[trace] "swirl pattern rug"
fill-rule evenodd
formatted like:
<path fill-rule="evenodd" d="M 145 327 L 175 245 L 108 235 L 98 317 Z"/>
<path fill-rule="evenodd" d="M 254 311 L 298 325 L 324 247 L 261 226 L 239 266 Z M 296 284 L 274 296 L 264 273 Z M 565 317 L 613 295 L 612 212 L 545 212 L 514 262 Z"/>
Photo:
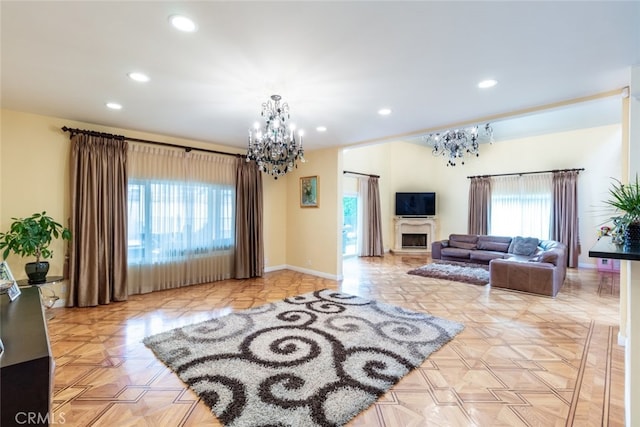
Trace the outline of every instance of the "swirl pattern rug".
<path fill-rule="evenodd" d="M 225 426 L 342 426 L 373 403 L 404 376 L 463 329 L 463 324 L 368 299 L 328 290 L 305 294 L 145 338 L 144 343 L 169 367 L 200 396 Z"/>

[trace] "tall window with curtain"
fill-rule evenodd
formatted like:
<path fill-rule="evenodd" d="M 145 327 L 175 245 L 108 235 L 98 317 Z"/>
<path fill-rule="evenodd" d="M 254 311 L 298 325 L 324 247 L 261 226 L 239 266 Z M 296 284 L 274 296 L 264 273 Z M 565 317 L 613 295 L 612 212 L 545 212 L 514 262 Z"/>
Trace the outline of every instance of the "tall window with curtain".
<path fill-rule="evenodd" d="M 236 184 L 236 232 L 235 273 L 234 278 L 247 278 L 263 276 L 264 268 L 263 216 L 262 174 L 254 162 L 247 163 L 243 157 L 236 159 L 237 173 Z"/>
<path fill-rule="evenodd" d="M 70 244 L 70 285 L 68 305 L 83 307 L 94 306 L 127 299 L 127 262 L 126 239 L 127 230 L 126 209 L 127 174 L 127 142 L 120 136 L 95 133 L 80 133 L 71 135 L 71 212 L 70 227 L 73 235 Z"/>
<path fill-rule="evenodd" d="M 359 193 L 361 201 L 361 214 L 359 248 L 359 256 L 384 256 L 381 219 L 381 211 L 378 180 L 378 177 L 365 177 L 359 179 Z"/>
<path fill-rule="evenodd" d="M 537 237 L 541 239 L 551 239 L 552 203 L 553 199 L 552 176 L 549 172 L 541 174 L 502 176 L 491 177 L 491 188 L 489 234 L 503 236 L 524 236 Z"/>
<path fill-rule="evenodd" d="M 128 168 L 129 175 L 128 190 L 128 264 L 129 292 L 135 294 L 225 279 L 233 277 L 235 242 L 236 165 L 233 157 L 139 144 L 130 144 Z"/>
<path fill-rule="evenodd" d="M 578 171 L 558 171 L 553 173 L 553 211 L 552 238 L 567 245 L 567 261 L 569 267 L 578 267 L 578 258 L 580 251 L 578 213 L 578 198 L 577 183 Z"/>
<path fill-rule="evenodd" d="M 469 234 L 487 235 L 489 227 L 489 217 L 491 198 L 491 179 L 488 177 L 473 177 L 470 184 L 469 197 L 468 230 Z"/>

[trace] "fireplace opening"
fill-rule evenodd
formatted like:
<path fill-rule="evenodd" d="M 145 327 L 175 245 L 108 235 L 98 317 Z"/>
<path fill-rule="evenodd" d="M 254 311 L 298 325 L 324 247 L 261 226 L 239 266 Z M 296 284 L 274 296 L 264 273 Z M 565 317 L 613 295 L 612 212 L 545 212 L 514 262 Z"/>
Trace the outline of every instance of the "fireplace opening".
<path fill-rule="evenodd" d="M 427 234 L 422 234 L 402 233 L 402 248 L 421 249 L 427 249 Z"/>

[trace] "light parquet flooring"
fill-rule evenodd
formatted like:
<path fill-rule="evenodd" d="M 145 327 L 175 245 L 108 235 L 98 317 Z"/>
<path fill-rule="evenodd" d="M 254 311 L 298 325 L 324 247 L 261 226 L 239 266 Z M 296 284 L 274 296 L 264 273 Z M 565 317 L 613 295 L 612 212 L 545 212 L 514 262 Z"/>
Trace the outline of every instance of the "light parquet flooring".
<path fill-rule="evenodd" d="M 226 281 L 129 297 L 129 301 L 92 308 L 58 308 L 51 310 L 55 317 L 49 321 L 49 333 L 56 364 L 52 419 L 66 426 L 210 426 L 220 425 L 204 404 L 140 342 L 145 336 L 302 293 L 327 288 L 376 299 L 465 323 L 465 330 L 403 379 L 376 403 L 353 420 L 351 426 L 624 426 L 624 348 L 617 344 L 619 313 L 619 275 L 583 269 L 569 269 L 566 282 L 556 299 L 406 274 L 408 270 L 427 263 L 426 258 L 387 255 L 383 258 L 347 259 L 344 265 L 344 281 L 338 282 L 290 271 L 270 272 L 260 279 Z"/>

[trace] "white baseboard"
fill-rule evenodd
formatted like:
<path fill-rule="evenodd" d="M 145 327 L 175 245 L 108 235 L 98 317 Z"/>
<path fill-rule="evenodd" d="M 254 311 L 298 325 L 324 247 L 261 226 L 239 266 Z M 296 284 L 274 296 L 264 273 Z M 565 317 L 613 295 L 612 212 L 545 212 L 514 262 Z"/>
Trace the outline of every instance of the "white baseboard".
<path fill-rule="evenodd" d="M 287 265 L 286 268 L 290 270 L 307 274 L 333 280 L 340 281 L 344 278 L 340 275 L 333 275 L 326 273 L 314 270 L 304 268 L 295 266 Z"/>
<path fill-rule="evenodd" d="M 272 272 L 286 269 L 307 274 L 324 278 L 332 280 L 340 281 L 344 278 L 340 275 L 332 275 L 327 273 L 295 266 L 287 265 L 279 265 L 266 267 L 264 269 L 265 272 Z"/>
<path fill-rule="evenodd" d="M 288 268 L 287 265 L 279 265 L 275 266 L 264 267 L 264 272 L 271 272 L 276 271 L 283 270 Z"/>
<path fill-rule="evenodd" d="M 619 332 L 618 335 L 618 345 L 621 346 L 626 347 L 628 338 L 621 334 L 621 332 Z"/>

